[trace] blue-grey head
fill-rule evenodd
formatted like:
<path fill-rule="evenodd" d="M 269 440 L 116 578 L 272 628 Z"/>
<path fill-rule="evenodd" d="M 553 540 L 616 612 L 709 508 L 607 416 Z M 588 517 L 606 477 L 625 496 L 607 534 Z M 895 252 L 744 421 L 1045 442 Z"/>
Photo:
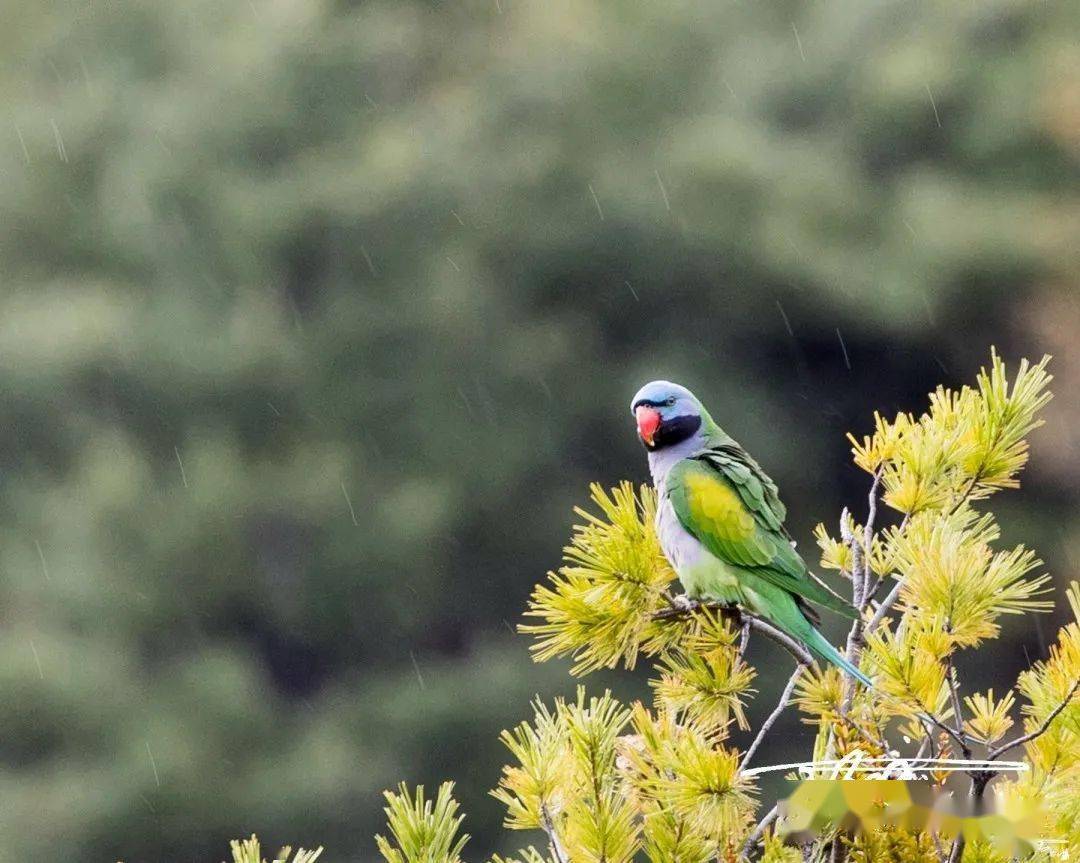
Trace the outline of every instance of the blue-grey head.
<path fill-rule="evenodd" d="M 631 410 L 636 420 L 639 437 L 647 450 L 656 451 L 685 441 L 699 432 L 704 424 L 712 425 L 711 419 L 696 396 L 685 387 L 668 381 L 658 380 L 646 384 L 635 395 L 631 403 Z"/>

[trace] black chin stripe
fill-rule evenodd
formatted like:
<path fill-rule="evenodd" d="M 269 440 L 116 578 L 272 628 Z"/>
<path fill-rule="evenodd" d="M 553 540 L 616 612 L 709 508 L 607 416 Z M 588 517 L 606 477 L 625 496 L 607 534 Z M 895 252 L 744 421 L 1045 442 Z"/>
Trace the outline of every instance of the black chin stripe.
<path fill-rule="evenodd" d="M 702 420 L 700 416 L 694 415 L 677 416 L 661 423 L 655 435 L 651 449 L 656 450 L 683 442 L 697 432 L 701 426 Z"/>

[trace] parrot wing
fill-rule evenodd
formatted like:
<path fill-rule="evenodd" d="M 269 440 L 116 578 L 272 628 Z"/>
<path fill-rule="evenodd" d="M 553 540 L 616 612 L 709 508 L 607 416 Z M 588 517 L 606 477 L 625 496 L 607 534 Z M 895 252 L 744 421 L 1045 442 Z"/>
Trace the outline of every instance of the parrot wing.
<path fill-rule="evenodd" d="M 777 488 L 757 464 L 738 445 L 724 444 L 703 451 L 678 463 L 672 470 L 666 481 L 669 499 L 681 524 L 722 562 L 748 571 L 804 600 L 815 603 L 851 619 L 857 617 L 854 608 L 811 576 L 782 525 L 786 511 L 779 499 Z"/>

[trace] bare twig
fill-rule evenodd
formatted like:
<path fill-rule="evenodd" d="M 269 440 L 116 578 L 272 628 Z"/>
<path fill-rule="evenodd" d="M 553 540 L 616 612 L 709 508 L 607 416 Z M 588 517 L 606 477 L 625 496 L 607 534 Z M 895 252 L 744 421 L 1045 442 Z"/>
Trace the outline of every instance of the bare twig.
<path fill-rule="evenodd" d="M 841 837 L 841 833 L 838 829 L 832 844 L 830 856 L 830 863 L 843 863 L 846 857 L 846 849 L 843 844 Z"/>
<path fill-rule="evenodd" d="M 946 671 L 948 680 L 951 699 L 954 712 L 954 722 L 955 728 L 958 733 L 963 733 L 963 722 L 959 691 L 959 680 L 950 654 L 946 660 Z"/>
<path fill-rule="evenodd" d="M 862 562 L 861 546 L 855 539 L 849 525 L 851 519 L 850 512 L 846 506 L 842 510 L 840 518 L 840 534 L 841 540 L 851 551 L 850 571 L 847 573 L 851 579 L 853 604 L 856 609 L 860 607 L 862 600 L 861 584 Z"/>
<path fill-rule="evenodd" d="M 540 810 L 542 827 L 549 840 L 552 853 L 556 863 L 569 863 L 569 859 L 556 832 L 554 823 L 547 808 L 546 804 L 542 804 Z"/>
<path fill-rule="evenodd" d="M 762 725 L 757 735 L 744 754 L 740 767 L 740 771 L 745 770 L 748 764 L 759 747 L 767 733 L 775 723 L 790 701 L 793 690 L 803 672 L 807 666 L 805 663 L 800 662 L 790 677 L 774 710 Z"/>
<path fill-rule="evenodd" d="M 749 623 L 744 621 L 741 633 L 738 654 L 741 657 L 745 656 L 748 646 L 751 629 Z"/>
<path fill-rule="evenodd" d="M 872 633 L 880 624 L 886 615 L 898 599 L 904 584 L 903 579 L 898 579 L 890 592 L 880 604 L 869 622 L 865 628 L 865 633 Z"/>
<path fill-rule="evenodd" d="M 863 631 L 868 634 L 875 630 L 898 599 L 902 590 L 904 582 L 903 578 L 899 578 L 889 593 L 879 605 L 870 621 Z M 865 599 L 867 607 L 885 579 L 883 574 L 877 580 L 870 595 Z M 901 533 L 905 530 L 911 519 L 911 514 L 906 514 L 901 522 L 897 530 Z"/>
<path fill-rule="evenodd" d="M 863 608 L 867 607 L 877 593 L 881 586 L 885 581 L 887 577 L 887 573 L 876 577 L 873 584 L 868 588 L 865 594 Z"/>
<path fill-rule="evenodd" d="M 760 618 L 749 615 L 750 627 L 775 641 L 787 650 L 800 663 L 804 665 L 812 664 L 813 658 L 807 649 L 797 641 L 783 632 Z"/>
<path fill-rule="evenodd" d="M 935 847 L 937 858 L 940 863 L 946 863 L 946 859 L 944 851 L 940 841 L 938 831 L 934 830 L 931 835 Z"/>
<path fill-rule="evenodd" d="M 919 714 L 918 718 L 924 722 L 928 721 L 942 730 L 957 742 L 965 758 L 970 760 L 972 757 L 972 751 L 967 743 L 967 736 L 962 733 L 955 730 L 927 710 L 923 705 L 919 704 L 923 712 Z"/>
<path fill-rule="evenodd" d="M 858 665 L 859 657 L 865 644 L 863 612 L 870 600 L 871 554 L 877 510 L 878 494 L 883 470 L 880 466 L 875 472 L 868 496 L 868 513 L 864 527 L 860 555 L 860 547 L 852 536 L 850 544 L 852 551 L 852 573 L 854 606 L 857 614 L 848 635 L 845 648 L 845 658 L 854 665 Z M 840 712 L 845 717 L 851 708 L 858 683 L 854 678 L 848 677 L 844 682 L 844 689 Z"/>
<path fill-rule="evenodd" d="M 861 617 L 854 621 L 846 642 L 845 657 L 854 665 L 858 666 L 858 658 L 864 642 Z M 840 709 L 841 715 L 846 716 L 852 706 L 858 681 L 849 675 L 845 675 L 844 684 L 844 691 Z"/>
<path fill-rule="evenodd" d="M 1006 752 L 1017 746 L 1027 743 L 1045 733 L 1053 721 L 1069 704 L 1080 687 L 1080 677 L 1074 682 L 1065 698 L 1058 704 L 1035 730 L 1014 739 L 992 750 L 988 756 L 988 760 L 995 760 Z"/>
<path fill-rule="evenodd" d="M 777 819 L 779 812 L 778 807 L 774 805 L 764 817 L 759 821 L 741 849 L 740 857 L 744 860 L 748 860 L 753 849 L 761 838 L 768 827 L 771 824 Z"/>
<path fill-rule="evenodd" d="M 868 516 L 864 526 L 863 547 L 863 567 L 862 582 L 859 594 L 859 603 L 856 610 L 862 611 L 871 598 L 868 591 L 871 574 L 872 549 L 878 501 L 878 493 L 884 468 L 880 467 L 874 473 L 872 484 L 868 494 Z"/>

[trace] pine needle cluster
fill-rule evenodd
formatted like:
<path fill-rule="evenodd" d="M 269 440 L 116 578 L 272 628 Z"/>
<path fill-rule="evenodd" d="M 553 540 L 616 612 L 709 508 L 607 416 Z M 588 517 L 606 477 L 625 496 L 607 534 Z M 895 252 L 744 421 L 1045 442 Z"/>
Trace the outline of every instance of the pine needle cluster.
<path fill-rule="evenodd" d="M 599 515 L 578 507 L 575 512 L 584 522 L 575 526 L 570 545 L 564 549 L 565 563 L 558 571 L 549 573 L 547 583 L 536 586 L 525 617 L 544 621 L 519 627 L 521 631 L 538 637 L 531 650 L 538 661 L 569 655 L 576 660 L 571 673 L 578 675 L 622 664 L 633 669 L 640 652 L 653 656 L 670 642 L 672 628 L 657 621 L 654 614 L 667 606 L 668 588 L 675 575 L 663 555 L 653 524 L 656 508 L 656 493 L 644 486 L 636 496 L 632 484 L 625 482 L 608 492 L 596 483 L 590 489 L 592 502 L 599 510 Z"/>
<path fill-rule="evenodd" d="M 376 843 L 380 853 L 388 863 L 461 863 L 460 853 L 468 840 L 468 835 L 457 835 L 464 816 L 458 814 L 458 803 L 452 796 L 453 782 L 445 782 L 439 788 L 434 800 L 426 799 L 422 785 L 413 794 L 402 784 L 397 792 L 384 792 L 387 803 L 385 810 L 391 838 L 376 836 Z"/>
<path fill-rule="evenodd" d="M 999 637 L 1002 618 L 1050 610 L 1050 579 L 1034 552 L 1022 546 L 1004 547 L 993 514 L 975 507 L 998 491 L 1015 487 L 1028 457 L 1028 438 L 1049 398 L 1048 357 L 1035 364 L 1021 362 L 1013 378 L 995 351 L 973 387 L 932 392 L 926 413 L 875 419 L 873 433 L 851 440 L 854 463 L 871 477 L 866 518 L 861 524 L 845 509 L 836 537 L 822 524 L 815 529 L 821 565 L 849 582 L 852 602 L 860 614 L 841 649 L 875 681 L 869 689 L 833 668 L 809 667 L 798 645 L 784 644 L 798 661 L 781 699 L 764 720 L 750 721 L 756 671 L 743 658 L 747 639 L 770 631 L 724 609 L 676 602 L 674 573 L 664 558 L 653 525 L 657 503 L 653 490 L 622 483 L 612 490 L 591 487 L 592 508 L 579 515 L 562 567 L 534 590 L 521 631 L 533 636 L 536 661 L 569 656 L 573 675 L 653 659 L 652 704 L 622 704 L 610 694 L 534 706 L 533 719 L 501 735 L 511 759 L 492 795 L 506 807 L 505 826 L 544 837 L 512 859 L 496 857 L 492 863 L 681 863 L 824 860 L 860 863 L 1006 863 L 1016 851 L 990 841 L 872 825 L 855 836 L 833 832 L 796 849 L 782 842 L 771 803 L 761 802 L 750 763 L 779 713 L 792 702 L 818 733 L 806 760 L 908 756 L 968 760 L 971 797 L 993 796 L 1000 810 L 1021 818 L 1037 810 L 1051 814 L 1032 859 L 1040 863 L 1080 853 L 1080 583 L 1067 590 L 1075 620 L 1062 629 L 1046 657 L 1035 662 L 1007 692 L 965 688 L 956 671 L 955 655 Z M 457 838 L 460 820 L 446 784 L 433 804 L 404 788 L 386 798 L 392 841 L 377 839 L 387 863 L 459 863 L 464 838 Z M 1024 759 L 1028 769 L 1010 774 L 992 768 L 1004 756 Z M 888 525 L 879 522 L 878 502 L 896 511 Z M 735 745 L 736 732 L 753 738 L 743 749 Z"/>
<path fill-rule="evenodd" d="M 268 863 L 262 853 L 260 843 L 256 836 L 252 835 L 249 839 L 241 840 L 233 840 L 230 844 L 233 859 L 233 863 Z M 314 863 L 322 855 L 322 847 L 309 851 L 300 848 L 293 854 L 291 847 L 285 846 L 278 851 L 272 858 L 270 863 Z"/>

